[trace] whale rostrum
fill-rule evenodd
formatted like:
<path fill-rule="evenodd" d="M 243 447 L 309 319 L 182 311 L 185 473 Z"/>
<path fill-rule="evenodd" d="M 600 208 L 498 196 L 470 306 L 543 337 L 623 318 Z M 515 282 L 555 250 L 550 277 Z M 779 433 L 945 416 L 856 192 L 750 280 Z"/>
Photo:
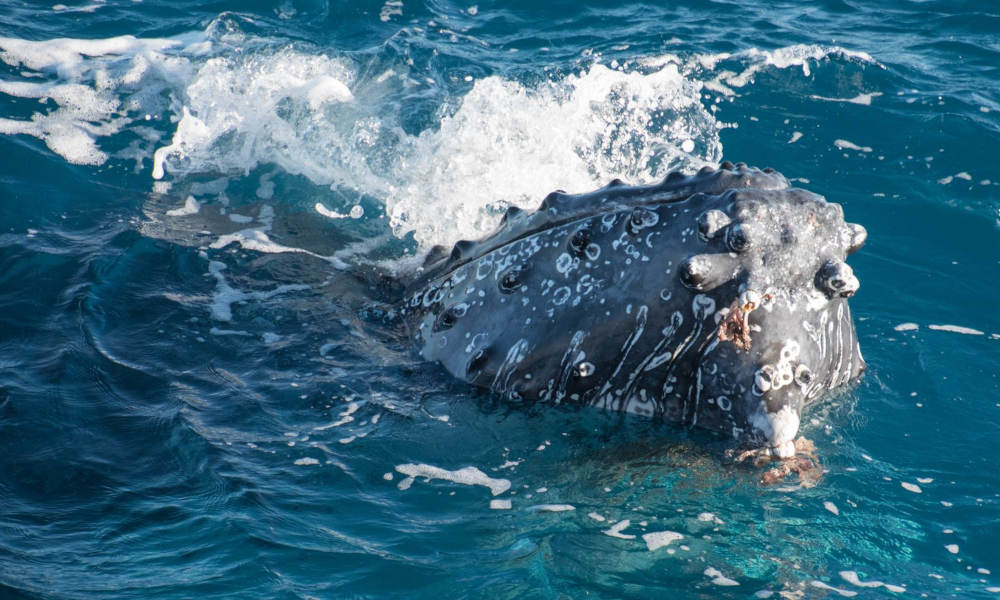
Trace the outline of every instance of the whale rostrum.
<path fill-rule="evenodd" d="M 865 368 L 847 301 L 860 286 L 845 258 L 865 244 L 865 228 L 845 221 L 841 206 L 809 191 L 791 187 L 787 179 L 775 171 L 724 162 L 717 168 L 705 167 L 692 176 L 673 171 L 660 183 L 635 187 L 618 180 L 593 192 L 577 195 L 553 191 L 535 212 L 509 208 L 496 232 L 479 241 L 459 241 L 449 254 L 434 250 L 397 307 L 424 359 L 440 362 L 452 375 L 512 399 L 576 403 L 652 416 L 720 432 L 762 445 L 781 458 L 792 455 L 803 407 L 860 375 Z"/>

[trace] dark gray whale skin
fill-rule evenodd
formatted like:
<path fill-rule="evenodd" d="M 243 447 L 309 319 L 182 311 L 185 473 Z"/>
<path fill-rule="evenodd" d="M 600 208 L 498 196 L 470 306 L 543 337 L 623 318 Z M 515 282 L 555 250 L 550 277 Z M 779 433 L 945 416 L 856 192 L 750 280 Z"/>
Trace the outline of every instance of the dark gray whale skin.
<path fill-rule="evenodd" d="M 449 256 L 431 255 L 396 307 L 424 359 L 440 362 L 453 376 L 513 399 L 576 403 L 658 417 L 720 432 L 763 447 L 779 457 L 792 456 L 803 406 L 858 377 L 865 368 L 847 300 L 859 285 L 845 259 L 867 239 L 864 227 L 844 222 L 842 207 L 808 191 L 795 188 L 779 172 L 723 162 L 718 169 L 705 167 L 692 176 L 673 171 L 662 183 L 634 187 L 617 180 L 596 191 L 579 195 L 552 192 L 533 213 L 510 208 L 498 229 L 484 240 L 458 242 Z M 725 337 L 726 326 L 740 322 L 748 327 L 746 344 Z"/>

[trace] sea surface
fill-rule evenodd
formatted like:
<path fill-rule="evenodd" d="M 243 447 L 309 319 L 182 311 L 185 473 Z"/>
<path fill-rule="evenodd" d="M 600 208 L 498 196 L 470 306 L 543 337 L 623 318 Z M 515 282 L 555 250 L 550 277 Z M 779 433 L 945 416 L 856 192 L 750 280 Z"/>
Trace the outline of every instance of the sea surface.
<path fill-rule="evenodd" d="M 376 1 L 0 0 L 0 599 L 637 598 L 1000 598 L 1000 4 L 988 0 L 575 2 L 404 0 Z M 415 355 L 399 328 L 379 317 L 369 288 L 348 274 L 360 268 L 403 273 L 432 246 L 487 234 L 510 204 L 532 209 L 552 189 L 585 192 L 618 177 L 642 184 L 726 159 L 777 168 L 795 183 L 842 204 L 848 219 L 866 226 L 870 242 L 850 260 L 862 286 L 851 302 L 868 371 L 858 385 L 808 410 L 801 433 L 815 443 L 823 477 L 764 485 L 761 468 L 729 460 L 725 441 L 651 420 L 562 406 L 514 406 L 472 389 Z"/>

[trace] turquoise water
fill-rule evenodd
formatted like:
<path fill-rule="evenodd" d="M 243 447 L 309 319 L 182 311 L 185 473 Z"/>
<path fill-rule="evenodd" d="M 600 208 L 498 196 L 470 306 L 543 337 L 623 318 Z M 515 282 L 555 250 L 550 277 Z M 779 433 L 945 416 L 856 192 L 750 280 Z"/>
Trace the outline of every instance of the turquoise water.
<path fill-rule="evenodd" d="M 0 598 L 535 598 L 1000 597 L 1000 377 L 1000 11 L 992 2 L 831 0 L 804 7 L 799 2 L 567 3 L 414 2 L 225 2 L 99 1 L 52 4 L 6 1 L 0 21 L 0 529 Z M 851 261 L 862 287 L 851 302 L 869 371 L 857 387 L 810 409 L 801 433 L 813 441 L 825 472 L 815 485 L 761 485 L 761 469 L 728 461 L 723 441 L 643 419 L 549 406 L 509 406 L 448 378 L 439 367 L 420 362 L 398 331 L 367 308 L 373 293 L 345 274 L 360 265 L 403 270 L 427 247 L 487 233 L 510 203 L 531 209 L 550 190 L 587 191 L 615 177 L 648 183 L 675 167 L 691 170 L 724 159 L 777 168 L 800 185 L 843 204 L 848 219 L 869 229 L 869 243 Z M 479 469 L 482 486 L 460 478 L 406 478 L 429 469 Z"/>

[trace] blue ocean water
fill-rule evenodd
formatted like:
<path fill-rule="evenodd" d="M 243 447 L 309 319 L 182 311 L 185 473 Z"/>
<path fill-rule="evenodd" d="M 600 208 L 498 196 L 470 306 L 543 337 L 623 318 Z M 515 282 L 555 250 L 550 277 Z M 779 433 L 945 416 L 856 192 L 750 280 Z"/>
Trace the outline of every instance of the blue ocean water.
<path fill-rule="evenodd" d="M 90 0 L 57 4 L 5 0 L 0 22 L 0 598 L 393 598 L 998 597 L 1000 593 L 1000 376 L 1000 7 L 991 2 L 927 0 L 787 2 L 733 1 L 542 3 L 432 0 L 233 2 Z M 692 169 L 724 159 L 777 168 L 796 183 L 843 205 L 848 219 L 868 228 L 870 242 L 850 260 L 862 284 L 851 303 L 869 370 L 858 386 L 809 410 L 801 433 L 814 442 L 825 473 L 814 485 L 762 485 L 760 469 L 727 461 L 724 442 L 648 420 L 563 407 L 507 405 L 450 379 L 440 368 L 419 361 L 399 332 L 369 315 L 371 291 L 344 273 L 358 266 L 405 270 L 427 247 L 487 233 L 511 203 L 532 209 L 550 190 L 588 191 L 614 177 L 649 183 L 674 168 Z M 482 472 L 476 479 L 406 477 L 432 468 Z"/>

